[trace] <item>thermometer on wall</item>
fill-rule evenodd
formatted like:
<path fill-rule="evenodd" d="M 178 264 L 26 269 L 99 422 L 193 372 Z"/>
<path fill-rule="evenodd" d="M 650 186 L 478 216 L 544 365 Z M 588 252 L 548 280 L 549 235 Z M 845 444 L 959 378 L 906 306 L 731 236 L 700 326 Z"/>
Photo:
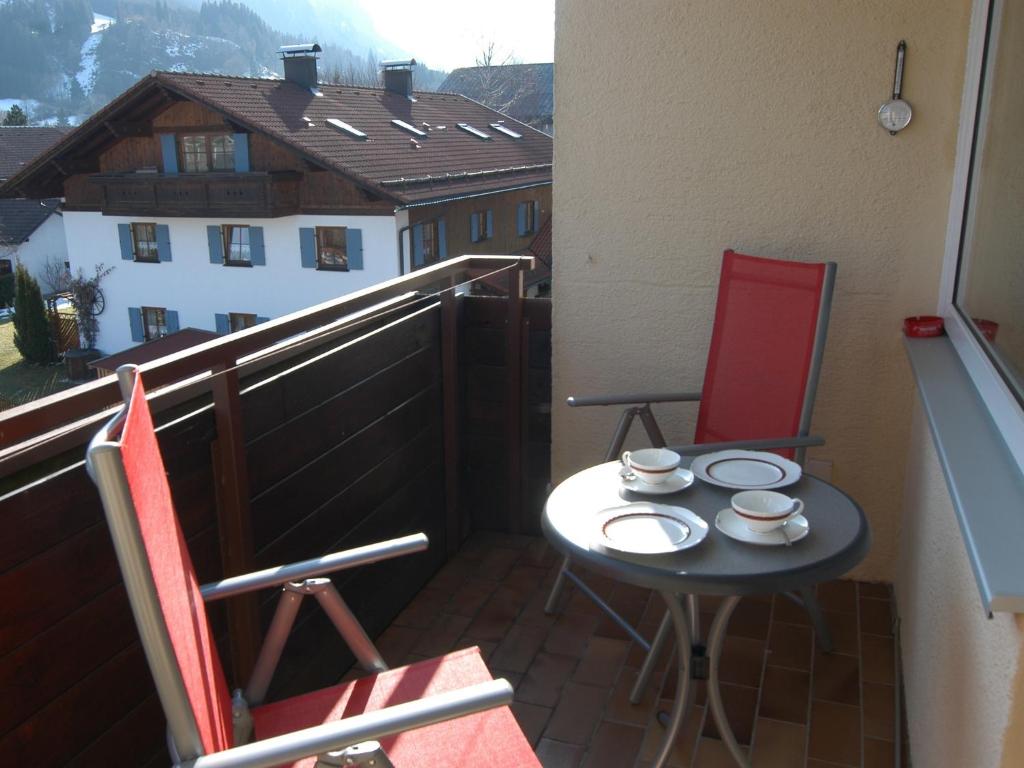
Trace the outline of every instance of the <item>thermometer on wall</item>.
<path fill-rule="evenodd" d="M 886 102 L 878 109 L 878 123 L 893 135 L 908 126 L 912 116 L 912 109 L 909 103 L 901 98 L 902 82 L 906 49 L 906 42 L 902 40 L 898 43 L 892 99 Z"/>

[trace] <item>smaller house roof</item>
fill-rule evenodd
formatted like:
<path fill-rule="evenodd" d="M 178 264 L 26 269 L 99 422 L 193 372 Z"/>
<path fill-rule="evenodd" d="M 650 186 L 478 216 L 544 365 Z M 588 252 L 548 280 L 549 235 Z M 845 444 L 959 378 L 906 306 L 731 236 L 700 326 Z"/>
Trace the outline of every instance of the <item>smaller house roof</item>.
<path fill-rule="evenodd" d="M 0 182 L 10 178 L 41 152 L 51 146 L 65 134 L 65 129 L 53 127 L 9 127 L 0 127 Z"/>
<path fill-rule="evenodd" d="M 60 198 L 51 198 L 44 200 L 14 199 L 0 199 L 0 245 L 15 246 L 27 241 L 33 232 L 51 215 L 57 212 L 60 202 Z"/>
<path fill-rule="evenodd" d="M 442 92 L 449 92 L 461 94 L 524 123 L 549 122 L 554 112 L 554 63 L 532 63 L 459 68 L 452 71 L 438 89 Z"/>
<path fill-rule="evenodd" d="M 114 371 L 122 365 L 129 364 L 139 365 L 179 352 L 218 337 L 217 333 L 192 327 L 188 327 L 176 332 L 111 355 L 89 362 L 90 367 L 105 371 Z"/>

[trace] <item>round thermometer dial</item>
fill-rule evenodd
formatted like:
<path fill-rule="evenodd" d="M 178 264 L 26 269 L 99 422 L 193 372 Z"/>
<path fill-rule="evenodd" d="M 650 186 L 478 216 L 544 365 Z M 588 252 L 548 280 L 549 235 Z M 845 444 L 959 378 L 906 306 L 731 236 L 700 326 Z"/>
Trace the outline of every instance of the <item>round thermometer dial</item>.
<path fill-rule="evenodd" d="M 890 132 L 894 133 L 903 129 L 909 124 L 912 116 L 912 110 L 910 104 L 901 99 L 894 99 L 887 102 L 881 106 L 878 112 L 878 120 L 881 126 Z"/>

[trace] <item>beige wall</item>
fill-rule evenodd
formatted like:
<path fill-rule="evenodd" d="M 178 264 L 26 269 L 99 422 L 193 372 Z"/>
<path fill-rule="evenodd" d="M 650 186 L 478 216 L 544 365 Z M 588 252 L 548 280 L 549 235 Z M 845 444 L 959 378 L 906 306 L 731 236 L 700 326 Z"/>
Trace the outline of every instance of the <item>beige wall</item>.
<path fill-rule="evenodd" d="M 1024 647 L 1024 619 L 1000 613 L 990 620 L 985 616 L 935 450 L 920 408 L 914 411 L 904 502 L 905 516 L 896 583 L 896 595 L 901 618 L 902 652 L 913 765 L 931 768 L 1018 768 L 1024 764 L 1024 665 L 1017 665 Z"/>
<path fill-rule="evenodd" d="M 969 0 L 870 0 L 823 3 L 808 0 L 689 2 L 674 0 L 558 0 L 556 19 L 558 130 L 555 139 L 555 206 L 554 403 L 571 393 L 700 387 L 722 250 L 728 247 L 765 256 L 839 262 L 837 293 L 813 426 L 829 443 L 811 454 L 834 461 L 833 480 L 861 502 L 873 526 L 874 547 L 857 576 L 891 580 L 895 563 L 913 391 L 900 340 L 901 317 L 935 309 L 951 183 L 969 14 Z M 554 406 L 553 472 L 556 480 L 601 458 L 617 414 L 611 409 L 575 410 Z M 896 44 L 901 37 L 909 42 L 903 95 L 915 106 L 914 123 L 894 138 L 878 127 L 874 114 L 891 89 Z M 667 435 L 680 443 L 692 437 L 693 406 L 677 406 Z"/>

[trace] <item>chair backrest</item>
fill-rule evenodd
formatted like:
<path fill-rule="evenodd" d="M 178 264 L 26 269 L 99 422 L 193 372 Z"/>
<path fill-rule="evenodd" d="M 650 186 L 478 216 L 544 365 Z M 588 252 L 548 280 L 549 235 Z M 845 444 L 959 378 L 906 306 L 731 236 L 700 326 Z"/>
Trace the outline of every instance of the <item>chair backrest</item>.
<path fill-rule="evenodd" d="M 232 720 L 230 696 L 187 545 L 175 511 L 141 378 L 135 371 L 118 370 L 119 376 L 134 376 L 129 403 L 93 440 L 88 451 L 87 467 L 99 489 L 135 619 L 165 714 L 173 746 L 182 760 L 230 748 L 232 740 Z M 123 378 L 122 390 L 128 389 Z"/>
<path fill-rule="evenodd" d="M 826 335 L 836 266 L 832 263 L 807 263 L 754 257 L 726 250 L 723 259 L 715 316 L 694 443 L 802 436 L 808 433 Z M 779 449 L 777 454 L 802 459 L 802 451 Z"/>

